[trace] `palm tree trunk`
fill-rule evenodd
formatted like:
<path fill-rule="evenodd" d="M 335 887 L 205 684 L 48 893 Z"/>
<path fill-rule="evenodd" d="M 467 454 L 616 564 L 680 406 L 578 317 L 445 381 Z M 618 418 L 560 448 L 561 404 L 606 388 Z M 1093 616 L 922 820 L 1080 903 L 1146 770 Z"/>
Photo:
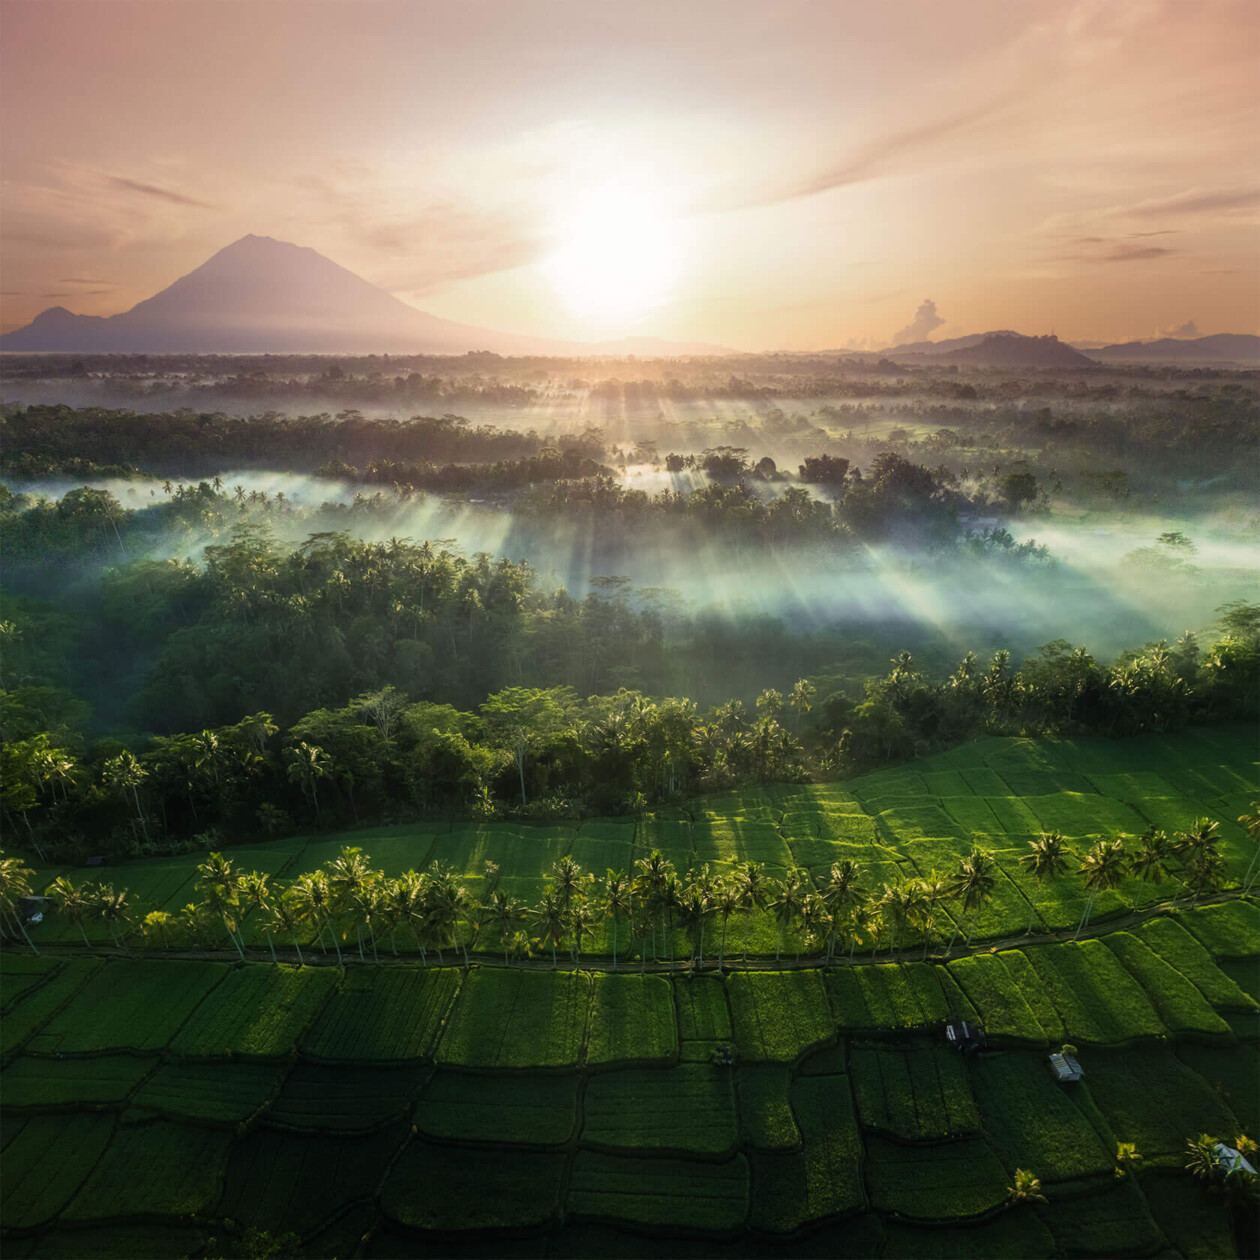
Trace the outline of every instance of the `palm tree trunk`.
<path fill-rule="evenodd" d="M 614 925 L 613 958 L 612 962 L 613 970 L 617 969 L 618 924 L 617 916 L 615 911 L 613 915 Z"/>
<path fill-rule="evenodd" d="M 224 924 L 225 928 L 228 932 L 229 938 L 237 950 L 242 962 L 244 959 L 244 953 L 230 926 L 225 919 Z"/>
<path fill-rule="evenodd" d="M 270 951 L 273 963 L 278 963 L 276 952 L 273 939 L 271 934 L 268 930 L 265 934 Z"/>
<path fill-rule="evenodd" d="M 304 965 L 304 960 L 299 942 L 295 941 L 294 943 L 300 965 Z"/>
<path fill-rule="evenodd" d="M 1095 894 L 1091 892 L 1088 898 L 1079 924 L 1073 939 L 1078 939 L 1088 920 L 1089 915 L 1092 909 Z"/>

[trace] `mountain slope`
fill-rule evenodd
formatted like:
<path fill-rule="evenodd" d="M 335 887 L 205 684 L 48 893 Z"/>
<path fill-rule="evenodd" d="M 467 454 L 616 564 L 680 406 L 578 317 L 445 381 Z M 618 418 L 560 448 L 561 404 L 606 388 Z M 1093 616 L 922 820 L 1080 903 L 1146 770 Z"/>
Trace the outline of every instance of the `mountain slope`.
<path fill-rule="evenodd" d="M 1230 362 L 1253 364 L 1260 362 L 1260 337 L 1247 334 L 1218 334 L 1194 339 L 1180 339 L 1166 338 L 1146 343 L 1138 342 L 1114 344 L 1089 350 L 1089 357 L 1106 362 L 1158 362 L 1191 363 Z"/>
<path fill-rule="evenodd" d="M 925 342 L 909 343 L 886 352 L 892 359 L 916 362 L 1016 368 L 1075 368 L 1091 366 L 1093 360 L 1052 336 L 1031 337 L 1010 331 L 996 331 L 946 340 L 938 343 Z"/>
<path fill-rule="evenodd" d="M 309 248 L 251 234 L 224 248 L 199 267 L 126 312 L 107 317 L 73 315 L 60 306 L 41 313 L 31 324 L 0 337 L 0 351 L 251 353 L 415 353 L 460 354 L 474 349 L 514 355 L 608 353 L 608 348 L 499 332 L 445 320 L 418 310 Z M 659 341 L 656 354 L 697 353 L 692 348 Z M 703 353 L 722 353 L 721 349 L 706 347 Z"/>

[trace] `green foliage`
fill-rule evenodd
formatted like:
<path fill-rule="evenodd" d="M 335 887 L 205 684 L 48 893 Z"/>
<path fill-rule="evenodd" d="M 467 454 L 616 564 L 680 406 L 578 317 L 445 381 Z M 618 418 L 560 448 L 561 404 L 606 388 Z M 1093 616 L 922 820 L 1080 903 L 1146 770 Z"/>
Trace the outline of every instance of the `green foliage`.
<path fill-rule="evenodd" d="M 582 1145 L 613 1151 L 663 1151 L 714 1157 L 735 1153 L 738 1135 L 731 1069 L 705 1064 L 683 1064 L 667 1069 L 633 1069 L 593 1075 L 586 1084 Z"/>
<path fill-rule="evenodd" d="M 931 1027 L 948 1019 L 950 1011 L 933 967 L 918 962 L 898 965 L 862 966 L 838 969 L 827 974 L 826 981 L 836 1019 L 841 1031 L 913 1030 Z"/>
<path fill-rule="evenodd" d="M 1051 1200 L 1047 1205 L 1038 1205 L 1037 1212 L 1052 1234 L 1059 1254 L 1081 1256 L 1137 1255 L 1153 1254 L 1161 1244 L 1161 1234 L 1149 1210 L 1146 1198 L 1134 1180 L 1113 1180 L 1107 1189 L 1095 1195 Z"/>
<path fill-rule="evenodd" d="M 125 1054 L 66 1059 L 21 1057 L 6 1065 L 0 1077 L 0 1101 L 6 1111 L 73 1106 L 85 1109 L 122 1103 L 153 1069 L 157 1061 L 152 1058 Z"/>
<path fill-rule="evenodd" d="M 598 974 L 593 977 L 586 1060 L 591 1065 L 655 1061 L 667 1062 L 678 1058 L 678 1043 L 672 985 L 667 978 L 645 975 Z"/>
<path fill-rule="evenodd" d="M 30 1117 L 11 1139 L 7 1139 L 0 1155 L 0 1174 L 4 1187 L 4 1224 L 7 1229 L 23 1229 L 43 1224 L 65 1208 L 104 1153 L 116 1126 L 112 1116 L 76 1113 Z"/>
<path fill-rule="evenodd" d="M 1180 921 L 1165 915 L 1144 922 L 1132 929 L 1133 934 L 1195 985 L 1211 1004 L 1219 1009 L 1252 1010 L 1255 1006 L 1255 997 L 1246 992 L 1217 964 L 1204 946 L 1182 926 Z M 1247 968 L 1255 977 L 1256 968 Z"/>
<path fill-rule="evenodd" d="M 863 1127 L 907 1142 L 936 1141 L 976 1133 L 979 1128 L 979 1117 L 961 1057 L 947 1045 L 914 1043 L 908 1047 L 856 1042 L 850 1047 L 850 1062 L 858 1114 Z"/>
<path fill-rule="evenodd" d="M 1209 906 L 1199 907 L 1185 913 L 1180 921 L 1204 946 L 1217 959 L 1254 958 L 1260 955 L 1260 906 L 1253 900 L 1242 899 Z"/>
<path fill-rule="evenodd" d="M 230 1157 L 217 1214 L 273 1233 L 292 1232 L 305 1236 L 350 1204 L 374 1197 L 389 1165 L 405 1140 L 408 1131 L 400 1124 L 366 1135 L 316 1136 L 257 1125 L 236 1142 Z M 402 1162 L 393 1166 L 396 1177 Z"/>
<path fill-rule="evenodd" d="M 1235 1117 L 1222 1093 L 1168 1046 L 1143 1046 L 1120 1050 L 1089 1052 L 1083 1085 L 1117 1141 L 1133 1142 L 1147 1163 L 1179 1161 L 1187 1134 L 1206 1131 L 1231 1133 L 1243 1120 Z M 1260 1061 L 1253 1051 L 1250 1071 L 1260 1068 Z M 1225 1062 L 1236 1048 L 1224 1048 Z M 1193 1046 L 1194 1053 L 1207 1052 L 1207 1047 Z"/>
<path fill-rule="evenodd" d="M 794 1062 L 810 1048 L 834 1038 L 835 1030 L 822 980 L 817 972 L 750 972 L 736 972 L 726 981 L 731 1007 L 736 1055 L 742 1060 Z"/>
<path fill-rule="evenodd" d="M 518 1228 L 545 1224 L 556 1215 L 566 1156 L 559 1154 L 437 1145 L 412 1138 L 392 1168 L 381 1190 L 381 1210 L 393 1219 L 412 1228 L 442 1230 Z M 521 1175 L 527 1165 L 529 1176 Z"/>
<path fill-rule="evenodd" d="M 428 1077 L 430 1069 L 333 1067 L 315 1064 L 299 1063 L 292 1068 L 267 1112 L 267 1123 L 303 1131 L 337 1133 L 367 1132 L 409 1115 L 412 1100 Z"/>
<path fill-rule="evenodd" d="M 1050 1038 L 1031 1009 L 1022 989 L 1009 972 L 1001 955 L 975 955 L 948 963 L 949 971 L 978 1011 L 982 1011 L 985 1031 L 989 1038 L 1003 1038 L 1035 1045 L 1047 1045 Z"/>
<path fill-rule="evenodd" d="M 436 1053 L 440 1064 L 482 1068 L 576 1067 L 581 1056 L 590 990 L 590 977 L 583 973 L 528 972 L 480 969 L 470 974 L 454 1006 Z"/>
<path fill-rule="evenodd" d="M 96 960 L 72 960 L 67 962 L 45 983 L 22 996 L 12 1010 L 6 1012 L 0 1023 L 0 1052 L 7 1056 L 34 1035 L 93 975 L 102 964 Z"/>
<path fill-rule="evenodd" d="M 1249 1135 L 1260 1130 L 1260 1048 L 1253 1043 L 1227 1047 L 1201 1045 L 1187 1040 L 1177 1046 L 1178 1057 L 1213 1089 L 1236 1116 L 1244 1132 Z"/>
<path fill-rule="evenodd" d="M 204 1058 L 223 1056 L 261 1058 L 284 1057 L 300 1039 L 338 983 L 337 973 L 330 968 L 286 968 L 249 963 L 230 972 L 208 998 L 202 1002 L 171 1042 L 171 1052 L 185 1057 Z"/>
<path fill-rule="evenodd" d="M 1044 983 L 1047 992 L 1063 1019 L 1067 1035 L 1075 1042 L 1102 1045 L 1162 1035 L 1164 1028 L 1144 991 L 1100 939 L 1035 947 L 1023 951 Z"/>
<path fill-rule="evenodd" d="M 725 1231 L 740 1228 L 748 1211 L 749 1185 L 748 1163 L 741 1154 L 723 1163 L 705 1163 L 666 1158 L 647 1160 L 583 1150 L 574 1157 L 569 1184 L 567 1207 L 569 1214 L 622 1221 L 647 1227 Z"/>
<path fill-rule="evenodd" d="M 384 973 L 363 969 L 349 970 L 301 1044 L 305 1054 L 318 1061 L 368 1063 L 418 1060 L 432 1054 L 438 1036 L 460 986 L 460 973 L 453 969 L 418 970 L 409 968 Z"/>
<path fill-rule="evenodd" d="M 462 1140 L 480 1143 L 506 1142 L 541 1146 L 557 1146 L 567 1142 L 576 1129 L 579 1077 L 575 1074 L 547 1074 L 473 1075 L 438 1068 L 423 1089 L 413 1108 L 413 1122 L 421 1132 L 449 1141 Z"/>
<path fill-rule="evenodd" d="M 789 1100 L 791 1080 L 790 1070 L 784 1065 L 769 1063 L 750 1063 L 738 1065 L 735 1076 L 741 1141 L 748 1146 L 770 1151 L 794 1150 L 800 1147 L 802 1139 Z"/>
<path fill-rule="evenodd" d="M 235 1125 L 246 1121 L 274 1098 L 285 1073 L 278 1065 L 262 1063 L 189 1063 L 167 1062 L 161 1065 L 137 1090 L 131 1101 L 136 1112 L 212 1125 Z"/>
<path fill-rule="evenodd" d="M 166 960 L 112 961 L 99 970 L 36 1037 L 30 1046 L 42 1053 L 80 1053 L 119 1049 L 151 1050 L 165 1047 L 190 1015 L 224 978 L 229 970 L 224 964 Z"/>
<path fill-rule="evenodd" d="M 156 1120 L 151 1123 L 118 1125 L 110 1146 L 62 1216 L 64 1220 L 85 1221 L 132 1216 L 157 1215 L 176 1217 L 208 1212 L 218 1200 L 232 1135 L 226 1132 Z"/>
<path fill-rule="evenodd" d="M 915 1220 L 936 1221 L 960 1220 L 987 1212 L 1006 1201 L 1010 1176 L 988 1145 L 980 1138 L 962 1139 L 939 1145 L 909 1147 L 898 1145 L 877 1136 L 867 1138 L 867 1179 L 874 1208 Z"/>
<path fill-rule="evenodd" d="M 1012 1175 L 1017 1168 L 1029 1168 L 1045 1183 L 1111 1172 L 1114 1163 L 1112 1151 L 1108 1149 L 1073 1100 L 1072 1087 L 1056 1083 L 1045 1056 L 1039 1053 L 1014 1053 L 974 1060 L 971 1066 L 972 1087 L 984 1119 L 985 1134 Z"/>
<path fill-rule="evenodd" d="M 1137 937 L 1127 932 L 1114 932 L 1104 938 L 1105 943 L 1142 985 L 1166 1028 L 1173 1033 L 1192 1032 L 1207 1036 L 1230 1037 L 1230 1028 L 1208 1003 L 1199 989 Z"/>

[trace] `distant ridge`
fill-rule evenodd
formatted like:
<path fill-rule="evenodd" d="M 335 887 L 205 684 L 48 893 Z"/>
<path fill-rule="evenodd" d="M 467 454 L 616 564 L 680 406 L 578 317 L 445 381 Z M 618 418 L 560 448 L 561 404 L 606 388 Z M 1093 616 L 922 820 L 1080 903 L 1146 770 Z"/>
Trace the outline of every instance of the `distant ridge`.
<path fill-rule="evenodd" d="M 445 320 L 417 309 L 310 248 L 250 234 L 220 250 L 199 267 L 127 311 L 109 317 L 77 315 L 60 306 L 47 309 L 26 326 L 0 336 L 0 350 L 99 353 L 403 353 L 462 354 L 473 350 L 511 355 L 589 355 L 593 354 L 706 355 L 733 353 L 724 347 L 691 345 L 646 338 L 591 344 L 509 334 Z"/>
<path fill-rule="evenodd" d="M 1026 336 L 1012 331 L 1004 330 L 946 340 L 938 343 L 924 342 L 909 343 L 885 352 L 890 359 L 989 367 L 1045 368 L 1076 368 L 1093 366 L 1093 360 L 1054 336 Z"/>
<path fill-rule="evenodd" d="M 1119 362 L 1220 363 L 1229 362 L 1254 365 L 1260 362 L 1260 336 L 1248 334 L 1218 334 L 1194 339 L 1165 338 L 1146 343 L 1141 342 L 1121 343 L 1091 349 L 1087 352 L 1091 358 L 1105 362 Z"/>

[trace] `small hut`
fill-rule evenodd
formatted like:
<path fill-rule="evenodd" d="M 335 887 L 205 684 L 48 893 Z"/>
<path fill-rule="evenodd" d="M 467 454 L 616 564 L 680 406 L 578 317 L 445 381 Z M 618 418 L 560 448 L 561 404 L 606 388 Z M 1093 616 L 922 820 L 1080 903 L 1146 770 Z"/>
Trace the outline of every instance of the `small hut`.
<path fill-rule="evenodd" d="M 946 1025 L 945 1036 L 947 1041 L 965 1055 L 970 1055 L 985 1046 L 985 1036 L 983 1030 L 974 1024 L 966 1021 L 956 1021 Z"/>
<path fill-rule="evenodd" d="M 1049 1056 L 1049 1063 L 1057 1081 L 1064 1082 L 1072 1082 L 1080 1080 L 1084 1073 L 1079 1063 L 1073 1056 L 1060 1052 L 1052 1052 Z"/>

